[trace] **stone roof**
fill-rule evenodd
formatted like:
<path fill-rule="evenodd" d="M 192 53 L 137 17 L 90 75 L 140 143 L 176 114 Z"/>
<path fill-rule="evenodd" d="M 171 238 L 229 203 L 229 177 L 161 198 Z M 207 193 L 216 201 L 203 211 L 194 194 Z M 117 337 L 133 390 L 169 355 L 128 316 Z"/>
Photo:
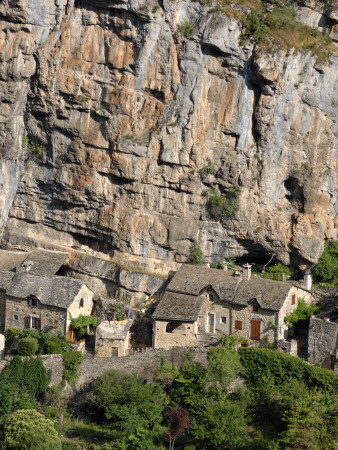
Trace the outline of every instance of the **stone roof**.
<path fill-rule="evenodd" d="M 96 335 L 101 339 L 105 339 L 126 340 L 127 336 L 133 321 L 132 319 L 127 319 L 122 321 L 105 321 L 100 324 L 96 329 Z"/>
<path fill-rule="evenodd" d="M 5 269 L 0 268 L 0 289 L 5 291 L 11 282 L 12 279 L 15 275 L 15 273 Z"/>
<path fill-rule="evenodd" d="M 66 310 L 72 303 L 84 284 L 84 282 L 80 280 L 72 278 L 59 276 L 49 277 L 39 277 L 31 275 L 27 273 L 23 273 L 19 274 L 15 274 L 8 286 L 6 292 L 7 295 L 18 298 L 26 299 L 32 296 L 36 297 L 43 305 L 55 306 Z"/>
<path fill-rule="evenodd" d="M 1 250 L 0 248 L 0 268 L 10 270 L 15 270 L 18 272 L 29 272 L 30 275 L 43 276 L 54 276 L 69 256 L 69 253 L 40 249 L 35 249 L 29 252 L 20 252 Z"/>
<path fill-rule="evenodd" d="M 282 282 L 266 279 L 252 275 L 249 281 L 244 279 L 244 276 L 235 276 L 232 270 L 227 271 L 191 265 L 183 265 L 175 275 L 169 284 L 165 294 L 161 300 L 153 315 L 154 318 L 171 319 L 191 321 L 197 320 L 202 301 L 199 297 L 204 290 L 210 287 L 216 292 L 222 301 L 228 301 L 236 305 L 246 306 L 256 300 L 263 309 L 278 311 L 282 306 L 293 284 L 286 282 Z"/>
<path fill-rule="evenodd" d="M 199 311 L 202 305 L 203 299 L 200 297 L 192 295 L 169 292 L 166 292 L 162 298 L 154 313 L 153 314 L 153 318 L 186 321 L 193 322 L 198 319 Z"/>
<path fill-rule="evenodd" d="M 21 252 L 9 251 L 0 249 L 0 269 L 13 270 L 18 266 L 23 263 L 23 262 L 27 257 L 30 254 L 27 252 Z"/>

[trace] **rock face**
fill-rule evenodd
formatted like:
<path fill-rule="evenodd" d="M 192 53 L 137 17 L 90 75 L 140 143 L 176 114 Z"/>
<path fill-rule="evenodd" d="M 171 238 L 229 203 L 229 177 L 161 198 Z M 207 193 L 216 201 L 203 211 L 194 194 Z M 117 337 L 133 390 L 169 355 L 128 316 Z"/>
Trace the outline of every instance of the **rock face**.
<path fill-rule="evenodd" d="M 210 263 L 231 255 L 267 260 L 273 252 L 280 261 L 306 269 L 318 260 L 325 240 L 337 236 L 337 155 L 338 57 L 332 55 L 330 64 L 318 65 L 309 51 L 270 54 L 258 53 L 251 42 L 240 47 L 241 24 L 233 18 L 209 12 L 207 6 L 188 2 L 124 1 L 54 0 L 4 0 L 0 6 L 0 152 L 0 197 L 2 246 L 78 247 L 82 250 L 164 273 L 187 260 L 193 240 L 198 241 Z M 233 187 L 241 187 L 237 217 L 219 217 L 208 207 L 207 190 L 213 187 L 226 194 Z M 311 24 L 320 21 L 320 12 L 299 7 L 298 16 Z M 335 34 L 336 15 L 332 11 L 326 18 Z M 40 155 L 35 149 L 36 143 L 44 147 Z M 191 26 L 191 36 L 184 28 L 187 24 Z M 21 139 L 28 136 L 24 147 Z"/>

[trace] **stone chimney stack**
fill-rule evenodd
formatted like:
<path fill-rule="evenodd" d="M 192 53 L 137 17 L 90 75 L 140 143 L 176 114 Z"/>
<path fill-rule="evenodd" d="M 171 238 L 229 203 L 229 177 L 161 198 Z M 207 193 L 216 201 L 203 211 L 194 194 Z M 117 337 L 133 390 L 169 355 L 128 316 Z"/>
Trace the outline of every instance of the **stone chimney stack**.
<path fill-rule="evenodd" d="M 304 279 L 305 287 L 307 290 L 311 290 L 312 284 L 312 276 L 309 272 L 309 274 L 305 274 Z"/>
<path fill-rule="evenodd" d="M 251 277 L 251 268 L 252 266 L 248 263 L 243 266 L 244 270 L 244 275 L 243 279 L 247 281 L 249 281 Z"/>

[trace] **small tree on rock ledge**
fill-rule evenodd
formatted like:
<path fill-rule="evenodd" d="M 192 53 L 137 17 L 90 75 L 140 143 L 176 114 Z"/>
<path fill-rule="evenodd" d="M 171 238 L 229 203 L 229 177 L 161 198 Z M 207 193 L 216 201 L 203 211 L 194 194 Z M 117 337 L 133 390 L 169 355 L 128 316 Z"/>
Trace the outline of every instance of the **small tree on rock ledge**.
<path fill-rule="evenodd" d="M 200 243 L 194 242 L 190 251 L 190 254 L 188 262 L 189 264 L 201 266 L 205 265 L 206 261 L 205 262 L 205 257 L 201 248 L 199 244 Z"/>

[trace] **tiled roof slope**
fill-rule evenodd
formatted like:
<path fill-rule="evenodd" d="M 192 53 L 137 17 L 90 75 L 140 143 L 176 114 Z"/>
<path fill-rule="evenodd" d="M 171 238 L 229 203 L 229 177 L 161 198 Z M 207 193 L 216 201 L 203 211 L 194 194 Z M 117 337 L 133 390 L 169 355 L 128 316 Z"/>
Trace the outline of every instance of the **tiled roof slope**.
<path fill-rule="evenodd" d="M 5 291 L 11 282 L 12 279 L 15 275 L 15 273 L 5 269 L 0 268 L 0 289 Z"/>
<path fill-rule="evenodd" d="M 42 304 L 59 307 L 60 308 L 67 309 L 71 304 L 83 285 L 84 285 L 83 281 L 67 277 L 63 277 L 55 276 L 50 278 L 33 276 L 26 273 L 18 274 L 13 277 L 6 291 L 6 294 L 18 298 L 25 299 L 31 296 L 35 296 Z"/>
<path fill-rule="evenodd" d="M 29 265 L 29 274 L 39 276 L 54 276 L 69 256 L 70 253 L 53 251 L 41 249 L 35 249 L 29 252 L 20 252 L 1 250 L 0 248 L 0 269 L 14 270 L 19 268 L 22 265 Z"/>
<path fill-rule="evenodd" d="M 198 319 L 199 311 L 202 305 L 202 298 L 196 296 L 184 294 L 175 293 L 171 292 L 166 292 L 160 302 L 153 314 L 153 318 L 169 319 L 170 320 L 172 319 L 184 321 L 195 321 Z"/>
<path fill-rule="evenodd" d="M 198 316 L 200 305 L 195 299 L 195 304 L 193 298 L 199 296 L 203 290 L 210 286 L 214 289 L 222 301 L 229 301 L 234 304 L 246 306 L 256 299 L 262 308 L 277 311 L 281 308 L 293 284 L 286 282 L 282 282 L 266 279 L 253 275 L 249 281 L 241 277 L 235 276 L 232 270 L 227 271 L 191 265 L 183 265 L 175 275 L 167 287 L 167 291 L 156 310 L 153 317 L 162 317 L 173 318 L 176 313 L 188 320 Z M 188 304 L 188 311 L 187 315 L 184 314 L 184 303 Z M 172 307 L 168 304 L 172 302 Z"/>

